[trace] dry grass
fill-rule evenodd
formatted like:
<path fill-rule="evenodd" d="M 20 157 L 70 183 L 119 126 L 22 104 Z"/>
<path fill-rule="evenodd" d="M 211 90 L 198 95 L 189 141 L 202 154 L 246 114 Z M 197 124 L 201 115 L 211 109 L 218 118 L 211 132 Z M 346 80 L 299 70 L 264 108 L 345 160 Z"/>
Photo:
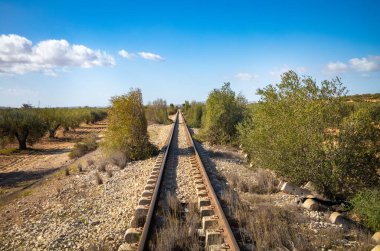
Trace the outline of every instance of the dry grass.
<path fill-rule="evenodd" d="M 245 181 L 241 181 L 238 183 L 238 187 L 240 191 L 245 193 L 249 191 L 250 190 L 248 185 Z"/>
<path fill-rule="evenodd" d="M 106 168 L 107 164 L 105 161 L 101 161 L 98 166 L 98 171 L 101 172 L 106 172 Z"/>
<path fill-rule="evenodd" d="M 228 179 L 230 187 L 235 188 L 237 187 L 239 180 L 238 176 L 235 174 L 233 173 L 229 175 Z"/>
<path fill-rule="evenodd" d="M 261 194 L 267 194 L 274 193 L 278 191 L 277 187 L 279 183 L 278 181 L 273 175 L 270 171 L 264 169 L 258 168 L 254 174 L 257 184 L 251 186 L 250 192 L 253 192 Z"/>
<path fill-rule="evenodd" d="M 94 165 L 94 160 L 92 159 L 87 159 L 87 166 L 89 167 L 93 165 Z"/>
<path fill-rule="evenodd" d="M 273 202 L 274 197 L 270 193 L 276 192 L 277 182 L 270 172 L 263 170 L 255 173 L 257 183 L 254 192 L 260 192 L 244 194 L 244 201 L 240 200 L 238 193 L 230 189 L 226 189 L 222 197 L 222 203 L 227 206 L 226 214 L 234 223 L 239 230 L 239 234 L 237 237 L 244 245 L 241 250 L 295 250 L 299 251 L 304 250 L 319 250 L 323 248 L 326 250 L 371 250 L 370 240 L 371 236 L 367 233 L 359 229 L 321 228 L 311 230 L 309 226 L 311 221 L 303 212 L 303 209 L 295 205 L 288 205 L 284 207 L 275 206 Z M 232 178 L 237 187 L 242 190 L 240 187 L 242 183 L 237 176 Z M 261 184 L 258 191 L 257 184 Z"/>
<path fill-rule="evenodd" d="M 77 168 L 78 172 L 83 172 L 83 168 L 81 163 L 78 163 Z"/>
<path fill-rule="evenodd" d="M 96 141 L 96 136 L 94 135 L 90 135 L 90 136 L 84 139 L 80 142 L 77 142 L 71 150 L 69 154 L 69 157 L 72 158 L 78 158 L 88 153 L 97 149 L 98 145 Z"/>
<path fill-rule="evenodd" d="M 119 167 L 120 169 L 124 169 L 126 167 L 128 160 L 125 153 L 119 151 L 114 153 L 110 156 L 110 162 L 115 165 Z"/>
<path fill-rule="evenodd" d="M 236 220 L 240 230 L 240 238 L 245 245 L 254 244 L 257 251 L 264 250 L 312 250 L 308 248 L 307 239 L 297 228 L 295 223 L 300 221 L 299 216 L 289 210 L 283 208 L 279 208 L 271 205 L 265 199 L 253 204 L 240 201 L 233 191 L 227 190 L 223 195 L 223 200 L 228 206 L 228 211 L 231 217 Z"/>
<path fill-rule="evenodd" d="M 363 232 L 356 229 L 352 229 L 345 231 L 341 229 L 337 228 L 332 228 L 334 229 L 328 228 L 330 229 L 319 229 L 317 236 L 314 232 L 309 234 L 310 241 L 314 246 L 323 248 L 326 250 L 342 250 L 363 251 L 370 250 L 373 246 L 371 243 L 371 235 Z"/>
<path fill-rule="evenodd" d="M 199 214 L 198 216 L 196 205 L 190 204 L 187 208 L 187 213 L 183 212 L 180 204 L 177 198 L 170 194 L 166 198 L 166 202 L 170 209 L 164 212 L 165 221 L 163 224 L 162 228 L 160 228 L 153 241 L 150 245 L 151 250 L 169 251 L 176 250 L 203 250 L 198 239 L 197 232 L 196 230 L 200 221 Z"/>
<path fill-rule="evenodd" d="M 103 184 L 103 181 L 99 173 L 97 171 L 95 174 L 95 180 L 96 184 L 100 185 Z"/>

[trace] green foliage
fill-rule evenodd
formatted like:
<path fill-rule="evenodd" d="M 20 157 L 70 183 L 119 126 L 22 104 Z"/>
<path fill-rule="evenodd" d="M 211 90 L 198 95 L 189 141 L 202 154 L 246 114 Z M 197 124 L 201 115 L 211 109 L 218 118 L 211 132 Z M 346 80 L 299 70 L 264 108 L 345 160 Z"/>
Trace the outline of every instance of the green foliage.
<path fill-rule="evenodd" d="M 80 126 L 80 124 L 84 122 L 88 124 L 90 123 L 94 123 L 103 119 L 107 116 L 107 112 L 103 109 L 97 108 L 91 108 L 85 107 L 87 108 L 49 108 L 41 109 L 41 113 L 43 117 L 48 125 L 49 137 L 53 139 L 56 135 L 57 128 L 63 127 L 67 131 L 71 129 L 74 129 Z"/>
<path fill-rule="evenodd" d="M 162 124 L 168 124 L 169 122 L 167 108 L 166 101 L 162 99 L 158 99 L 147 105 L 146 110 L 146 116 L 148 121 L 150 122 Z"/>
<path fill-rule="evenodd" d="M 352 199 L 351 202 L 354 207 L 354 211 L 359 215 L 365 225 L 374 231 L 380 231 L 380 190 L 376 189 L 368 190 L 370 189 L 365 189 L 356 194 Z"/>
<path fill-rule="evenodd" d="M 379 175 L 377 175 L 377 170 L 380 165 L 380 161 L 377 155 L 380 151 L 380 133 L 378 127 L 374 127 L 375 117 L 375 111 L 372 109 L 360 108 L 344 118 L 342 122 L 339 126 L 339 132 L 329 143 L 325 145 L 327 158 L 326 161 L 330 161 L 332 170 L 331 175 L 331 182 L 327 186 L 328 190 L 344 197 L 354 194 L 360 189 L 375 187 L 379 185 Z"/>
<path fill-rule="evenodd" d="M 118 151 L 124 154 L 128 160 L 137 160 L 149 157 L 158 150 L 152 145 L 151 145 L 148 139 L 147 126 L 147 121 L 145 115 L 141 92 L 140 89 L 130 90 L 128 94 L 111 98 L 112 106 L 109 110 L 109 122 L 104 141 L 102 145 L 105 152 L 109 157 L 114 152 Z"/>
<path fill-rule="evenodd" d="M 185 113 L 185 116 L 190 108 L 190 104 L 189 101 L 185 101 L 184 105 L 183 103 L 182 106 L 182 111 L 184 115 Z"/>
<path fill-rule="evenodd" d="M 168 115 L 172 115 L 176 114 L 177 110 L 177 107 L 173 106 L 175 105 L 171 103 L 169 106 L 168 111 Z"/>
<path fill-rule="evenodd" d="M 48 126 L 49 137 L 52 138 L 54 138 L 57 130 L 64 122 L 63 110 L 62 109 L 54 108 L 46 108 L 41 110 L 43 118 L 44 118 Z"/>
<path fill-rule="evenodd" d="M 98 145 L 96 141 L 96 137 L 95 136 L 91 136 L 87 138 L 86 138 L 82 141 L 75 144 L 69 155 L 70 158 L 77 158 L 82 156 L 88 153 L 97 149 Z"/>
<path fill-rule="evenodd" d="M 323 81 L 319 87 L 311 77 L 300 78 L 293 70 L 283 74 L 281 82 L 275 86 L 271 85 L 257 92 L 261 97 L 261 102 L 250 107 L 249 115 L 245 121 L 238 126 L 241 144 L 244 150 L 256 167 L 268 168 L 292 182 L 300 184 L 310 181 L 316 184 L 318 190 L 330 197 L 338 196 L 344 198 L 353 194 L 360 188 L 378 184 L 378 177 L 375 170 L 379 165 L 376 153 L 379 149 L 377 144 L 378 136 L 378 131 L 371 122 L 374 114 L 354 109 L 341 99 L 346 92 L 338 78 L 328 81 Z"/>
<path fill-rule="evenodd" d="M 82 122 L 92 123 L 104 119 L 108 113 L 104 109 L 96 108 L 33 108 L 29 105 L 24 104 L 22 108 L 18 108 L 0 109 L 0 146 L 1 148 L 16 138 L 18 140 L 20 149 L 25 149 L 27 143 L 31 145 L 35 143 L 45 135 L 46 131 L 48 131 L 51 138 L 55 137 L 59 127 L 63 127 L 66 130 L 73 129 L 79 126 Z"/>
<path fill-rule="evenodd" d="M 221 89 L 215 89 L 209 94 L 204 111 L 204 118 L 202 122 L 203 129 L 202 132 L 206 139 L 213 144 L 235 143 L 236 141 L 237 132 L 236 125 L 244 119 L 246 112 L 246 107 L 247 101 L 243 96 L 234 94 L 230 87 L 230 83 L 225 83 Z"/>
<path fill-rule="evenodd" d="M 0 155 L 10 155 L 15 152 L 17 152 L 17 148 L 7 148 L 5 149 L 0 149 Z"/>
<path fill-rule="evenodd" d="M 203 112 L 204 108 L 204 104 L 199 102 L 192 101 L 192 102 L 189 109 L 188 110 L 185 117 L 188 125 L 195 128 L 199 128 L 201 127 Z"/>
<path fill-rule="evenodd" d="M 39 109 L 25 108 L 19 109 L 7 109 L 1 110 L 0 115 L 0 136 L 3 138 L 7 138 L 10 140 L 17 139 L 19 144 L 19 149 L 26 149 L 27 143 L 31 145 L 35 143 L 44 136 L 47 129 L 47 125 L 40 113 Z"/>

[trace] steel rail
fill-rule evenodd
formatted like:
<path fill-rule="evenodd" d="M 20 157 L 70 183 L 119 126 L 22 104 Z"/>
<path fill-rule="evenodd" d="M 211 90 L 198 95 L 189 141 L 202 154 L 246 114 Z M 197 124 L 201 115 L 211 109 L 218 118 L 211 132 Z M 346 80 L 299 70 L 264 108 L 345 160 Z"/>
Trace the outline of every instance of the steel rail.
<path fill-rule="evenodd" d="M 149 208 L 147 215 L 146 220 L 144 224 L 143 231 L 139 242 L 138 249 L 139 251 L 143 251 L 145 248 L 146 243 L 148 240 L 148 236 L 153 216 L 157 202 L 157 200 L 159 192 L 161 185 L 162 178 L 166 162 L 167 156 L 169 152 L 170 147 L 172 143 L 172 140 L 175 128 L 177 126 L 179 113 L 177 112 L 174 124 L 171 130 L 169 140 L 168 140 L 164 156 L 161 164 L 160 171 L 154 191 L 151 202 L 151 206 Z"/>
<path fill-rule="evenodd" d="M 202 173 L 203 180 L 207 188 L 207 192 L 210 198 L 210 203 L 214 208 L 215 213 L 218 217 L 218 221 L 221 228 L 225 243 L 225 248 L 229 250 L 240 250 L 227 219 L 219 202 L 216 194 L 214 190 L 205 168 L 197 147 L 193 139 L 189 129 L 185 121 L 186 130 L 188 138 L 192 145 L 194 149 L 196 158 L 198 160 L 200 172 Z M 182 112 L 181 115 L 183 117 Z"/>
<path fill-rule="evenodd" d="M 240 249 L 235 238 L 215 192 L 199 153 L 199 150 L 193 139 L 182 113 L 179 110 L 176 115 L 175 120 L 166 143 L 166 148 L 160 166 L 159 172 L 150 204 L 140 237 L 137 244 L 137 250 L 142 251 L 148 249 L 148 243 L 151 232 L 151 227 L 155 212 L 161 187 L 161 183 L 163 179 L 164 171 L 167 159 L 172 143 L 174 132 L 177 126 L 179 126 L 179 116 L 181 116 L 183 120 L 185 128 L 187 141 L 192 147 L 194 151 L 194 155 L 198 165 L 197 165 L 199 173 L 200 173 L 211 205 L 218 222 L 218 229 L 215 230 L 220 234 L 222 242 L 220 246 L 220 250 L 228 250 L 239 251 Z"/>

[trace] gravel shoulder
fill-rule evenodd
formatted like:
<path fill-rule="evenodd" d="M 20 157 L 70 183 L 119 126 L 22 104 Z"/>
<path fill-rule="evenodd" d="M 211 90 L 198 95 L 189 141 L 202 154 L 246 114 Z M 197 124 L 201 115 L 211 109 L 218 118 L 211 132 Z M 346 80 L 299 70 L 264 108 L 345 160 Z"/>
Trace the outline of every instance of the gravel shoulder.
<path fill-rule="evenodd" d="M 35 188 L 26 190 L 20 198 L 0 207 L 0 250 L 92 250 L 102 248 L 116 250 L 121 243 L 125 232 L 129 225 L 140 195 L 144 187 L 147 178 L 155 162 L 155 157 L 142 161 L 129 162 L 123 170 L 111 164 L 107 164 L 105 173 L 98 170 L 99 164 L 103 162 L 103 156 L 99 149 L 78 159 L 70 165 L 70 173 L 67 177 L 64 172 L 58 172 L 48 177 L 42 184 Z M 148 130 L 151 137 L 151 141 L 159 147 L 163 145 L 169 132 L 171 125 L 149 125 Z M 81 173 L 77 168 L 79 162 L 84 169 Z M 103 183 L 98 185 L 97 173 Z"/>

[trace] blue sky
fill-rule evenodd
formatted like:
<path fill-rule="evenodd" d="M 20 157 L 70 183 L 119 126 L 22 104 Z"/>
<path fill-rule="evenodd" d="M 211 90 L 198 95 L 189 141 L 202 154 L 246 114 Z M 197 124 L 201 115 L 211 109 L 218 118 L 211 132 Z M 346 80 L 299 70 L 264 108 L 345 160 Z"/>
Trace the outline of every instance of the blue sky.
<path fill-rule="evenodd" d="M 132 87 L 142 88 L 145 103 L 161 97 L 172 103 L 181 103 L 185 100 L 204 101 L 210 91 L 228 81 L 236 92 L 241 92 L 251 101 L 257 100 L 255 89 L 278 82 L 282 72 L 292 69 L 303 75 L 310 75 L 319 82 L 339 75 L 351 93 L 369 93 L 380 92 L 380 1 L 216 1 L 52 1 L 0 1 L 0 106 L 19 106 L 23 103 L 44 106 L 108 105 L 110 96 L 126 93 Z"/>

